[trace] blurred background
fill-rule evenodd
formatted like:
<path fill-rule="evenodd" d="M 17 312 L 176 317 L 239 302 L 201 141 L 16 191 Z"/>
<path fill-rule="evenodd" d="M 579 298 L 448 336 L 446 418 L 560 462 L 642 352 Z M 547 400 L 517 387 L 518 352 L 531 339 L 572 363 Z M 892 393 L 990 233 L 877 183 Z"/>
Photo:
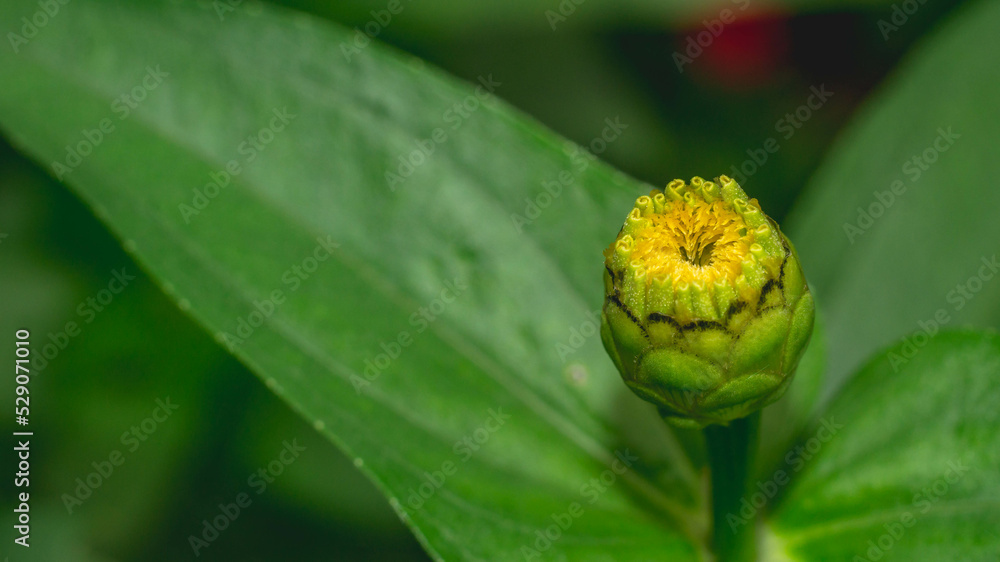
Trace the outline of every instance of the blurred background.
<path fill-rule="evenodd" d="M 247 478 L 278 457 L 289 434 L 311 452 L 287 467 L 223 535 L 199 556 L 208 560 L 427 560 L 426 555 L 377 490 L 346 459 L 161 294 L 90 211 L 65 188 L 0 140 L 0 334 L 28 327 L 37 349 L 50 341 L 59 349 L 32 378 L 32 549 L 13 548 L 12 487 L 3 486 L 4 554 L 10 560 L 183 560 L 192 557 L 188 538 L 247 486 Z M 377 40 L 409 52 L 470 83 L 492 75 L 500 97 L 629 174 L 658 186 L 676 177 L 732 175 L 780 222 L 840 129 L 899 60 L 961 2 L 952 0 L 898 2 L 858 0 L 850 11 L 829 11 L 820 3 L 735 0 L 720 3 L 581 0 L 459 2 L 450 0 L 400 0 L 404 9 L 378 30 Z M 325 3 L 314 0 L 280 2 L 351 28 L 371 25 L 388 0 Z M 117 449 L 126 459 L 94 488 L 85 482 Z M 136 278 L 106 306 L 99 299 L 117 272 Z M 595 142 L 610 121 L 621 125 L 621 136 L 612 143 Z M 159 403 L 168 400 L 177 407 L 164 421 L 148 422 Z M 2 377 L 3 396 L 12 396 L 13 376 Z M 902 5 L 920 7 L 899 26 Z M 13 455 L 3 455 L 4 474 L 13 474 Z M 4 345 L 4 362 L 13 363 L 13 348 Z M 12 414 L 5 409 L 5 427 L 13 427 Z M 71 320 L 80 326 L 79 332 L 65 330 Z"/>

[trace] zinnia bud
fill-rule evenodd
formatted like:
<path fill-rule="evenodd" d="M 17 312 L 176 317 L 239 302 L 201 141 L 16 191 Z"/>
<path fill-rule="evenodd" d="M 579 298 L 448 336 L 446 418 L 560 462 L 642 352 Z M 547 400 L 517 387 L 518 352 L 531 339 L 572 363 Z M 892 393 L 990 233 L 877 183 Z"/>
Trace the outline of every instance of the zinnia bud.
<path fill-rule="evenodd" d="M 605 251 L 605 300 L 602 317 L 602 342 L 629 387 L 642 398 L 656 405 L 665 419 L 678 426 L 698 428 L 743 417 L 778 399 L 785 391 L 812 332 L 815 307 L 793 246 L 773 222 L 733 179 L 721 176 L 714 182 L 695 177 L 689 185 L 680 179 L 637 199 L 615 241 Z"/>

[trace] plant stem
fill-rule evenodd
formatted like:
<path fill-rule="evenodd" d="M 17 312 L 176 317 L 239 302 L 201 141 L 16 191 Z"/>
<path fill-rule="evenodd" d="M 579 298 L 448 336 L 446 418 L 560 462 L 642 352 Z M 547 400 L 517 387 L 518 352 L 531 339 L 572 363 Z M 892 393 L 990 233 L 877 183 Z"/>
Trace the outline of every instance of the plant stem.
<path fill-rule="evenodd" d="M 711 471 L 712 516 L 713 521 L 712 546 L 719 562 L 752 562 L 756 557 L 755 534 L 755 516 L 746 521 L 740 513 L 741 503 L 750 485 L 754 455 L 757 447 L 760 421 L 760 411 L 743 418 L 734 420 L 728 426 L 710 425 L 703 429 Z"/>

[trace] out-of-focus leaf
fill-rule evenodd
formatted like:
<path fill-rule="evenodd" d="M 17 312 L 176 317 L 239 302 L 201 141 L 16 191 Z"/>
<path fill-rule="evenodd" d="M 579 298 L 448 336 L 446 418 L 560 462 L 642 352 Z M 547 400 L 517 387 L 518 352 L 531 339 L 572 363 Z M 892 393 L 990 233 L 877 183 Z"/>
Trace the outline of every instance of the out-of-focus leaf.
<path fill-rule="evenodd" d="M 793 452 L 793 462 L 784 472 L 795 480 L 770 524 L 772 542 L 767 543 L 774 560 L 872 560 L 913 562 L 951 560 L 988 561 L 1000 557 L 1000 432 L 996 431 L 1000 421 L 1000 337 L 992 333 L 950 332 L 941 334 L 911 359 L 901 361 L 904 343 L 882 353 L 853 378 L 824 413 L 813 434 Z M 777 473 L 766 481 L 773 484 L 780 478 Z M 766 484 L 759 493 L 764 497 Z"/>
<path fill-rule="evenodd" d="M 835 385 L 873 351 L 910 332 L 921 331 L 914 341 L 918 347 L 942 327 L 971 324 L 1000 327 L 1000 265 L 997 261 L 1000 224 L 996 219 L 1000 193 L 989 180 L 1000 155 L 995 124 L 1000 118 L 1000 77 L 992 54 L 1000 47 L 1000 36 L 992 31 L 1000 24 L 1000 3 L 978 2 L 966 8 L 918 48 L 860 114 L 834 148 L 789 219 L 789 233 L 795 241 L 825 317 L 829 345 L 830 381 Z"/>

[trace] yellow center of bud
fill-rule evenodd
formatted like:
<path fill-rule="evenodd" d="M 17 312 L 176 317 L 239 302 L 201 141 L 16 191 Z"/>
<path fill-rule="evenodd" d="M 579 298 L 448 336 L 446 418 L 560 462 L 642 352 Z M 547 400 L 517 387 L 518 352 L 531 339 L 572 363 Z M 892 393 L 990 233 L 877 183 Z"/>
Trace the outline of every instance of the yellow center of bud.
<path fill-rule="evenodd" d="M 605 252 L 607 274 L 605 287 L 608 295 L 636 318 L 646 319 L 655 312 L 658 318 L 669 317 L 681 324 L 698 320 L 718 321 L 749 305 L 755 307 L 766 288 L 780 287 L 782 265 L 788 253 L 780 235 L 760 209 L 756 201 L 748 198 L 735 182 L 727 177 L 719 177 L 719 183 L 693 178 L 691 184 L 675 179 L 663 191 L 655 190 L 648 195 L 637 198 L 615 242 Z"/>
<path fill-rule="evenodd" d="M 684 284 L 699 281 L 710 285 L 718 281 L 734 282 L 742 271 L 741 264 L 752 243 L 752 232 L 743 219 L 722 201 L 707 203 L 696 199 L 691 202 L 683 200 L 666 202 L 662 213 L 652 213 L 644 217 L 646 224 L 635 231 L 631 260 L 646 270 L 648 284 L 655 279 Z"/>

